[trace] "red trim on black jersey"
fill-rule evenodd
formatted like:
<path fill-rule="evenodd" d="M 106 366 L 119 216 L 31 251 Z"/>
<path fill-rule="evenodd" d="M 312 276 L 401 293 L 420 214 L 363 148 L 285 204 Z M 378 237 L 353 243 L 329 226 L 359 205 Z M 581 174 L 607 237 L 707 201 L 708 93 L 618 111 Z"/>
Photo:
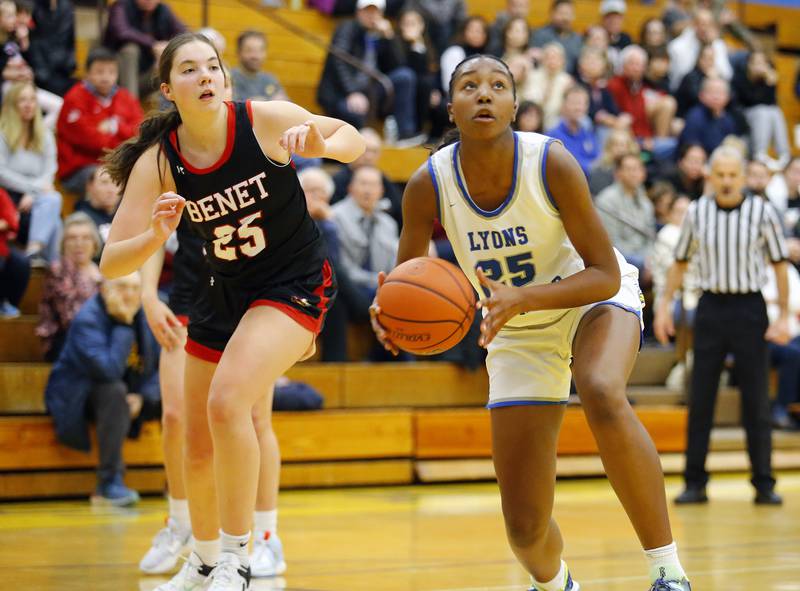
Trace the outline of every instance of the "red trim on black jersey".
<path fill-rule="evenodd" d="M 266 299 L 255 300 L 250 304 L 249 309 L 254 307 L 261 306 L 272 307 L 282 312 L 294 320 L 303 327 L 317 335 L 321 332 L 324 319 L 328 309 L 329 297 L 325 296 L 325 292 L 332 286 L 332 270 L 327 258 L 322 265 L 322 282 L 313 292 L 320 300 L 315 306 L 320 315 L 316 318 L 300 310 L 285 303 Z"/>
<path fill-rule="evenodd" d="M 189 319 L 188 315 L 176 315 L 176 319 L 179 321 L 182 326 L 187 327 L 188 327 L 189 323 Z"/>
<path fill-rule="evenodd" d="M 223 352 L 207 347 L 188 338 L 187 339 L 185 349 L 186 353 L 203 360 L 213 363 L 218 363 L 222 356 Z"/>
<path fill-rule="evenodd" d="M 262 306 L 275 308 L 283 313 L 299 324 L 303 327 L 316 335 L 320 333 L 323 316 L 315 318 L 285 303 L 271 300 L 260 299 L 252 302 L 248 309 Z"/>
<path fill-rule="evenodd" d="M 328 260 L 326 258 L 322 268 L 323 282 L 314 290 L 314 294 L 319 297 L 319 302 L 318 307 L 321 313 L 321 319 L 327 311 L 330 298 L 325 296 L 325 291 L 332 286 L 332 271 Z"/>
<path fill-rule="evenodd" d="M 199 168 L 195 167 L 186 160 L 179 149 L 177 139 L 176 130 L 171 131 L 169 135 L 169 140 L 186 169 L 193 174 L 207 174 L 215 171 L 227 162 L 230 157 L 233 150 L 235 141 L 236 119 L 235 105 L 231 102 L 224 102 L 228 109 L 226 146 L 224 151 L 216 163 L 207 168 Z"/>

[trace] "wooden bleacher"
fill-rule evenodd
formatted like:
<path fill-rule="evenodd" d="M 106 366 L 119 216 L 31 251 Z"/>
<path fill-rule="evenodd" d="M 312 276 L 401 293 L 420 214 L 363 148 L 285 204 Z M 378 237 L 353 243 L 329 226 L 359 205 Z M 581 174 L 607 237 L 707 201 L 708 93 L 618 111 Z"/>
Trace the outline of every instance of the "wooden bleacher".
<path fill-rule="evenodd" d="M 773 3 L 768 0 L 750 0 L 745 2 L 736 3 L 731 8 L 744 24 L 753 29 L 759 29 L 774 28 L 776 32 L 775 39 L 777 46 L 782 49 L 800 50 L 800 29 L 797 25 L 800 17 L 800 9 L 797 5 L 791 6 L 787 3 L 777 2 Z"/>
<path fill-rule="evenodd" d="M 276 413 L 275 422 L 283 457 L 282 483 L 284 487 L 409 483 L 421 478 L 474 478 L 474 472 L 463 472 L 463 460 L 485 461 L 489 454 L 488 442 L 489 424 L 485 403 L 488 381 L 485 370 L 470 372 L 447 363 L 421 362 L 413 364 L 303 363 L 290 370 L 289 377 L 309 383 L 324 395 L 326 411 L 299 413 Z M 22 306 L 25 315 L 21 319 L 0 322 L 0 499 L 86 495 L 93 489 L 96 453 L 84 454 L 57 444 L 50 417 L 45 416 L 43 393 L 51 366 L 40 361 L 38 340 L 33 332 L 43 273 L 36 271 Z M 684 432 L 685 409 L 679 406 L 680 394 L 667 392 L 661 385 L 672 362 L 672 351 L 645 350 L 634 372 L 631 394 L 644 416 L 654 412 L 650 402 L 672 405 L 659 412 L 661 428 L 650 421 L 663 452 L 674 450 L 675 441 L 661 440 L 657 430 L 670 425 L 671 438 Z M 131 485 L 144 493 L 160 492 L 164 486 L 159 424 L 147 423 L 139 439 L 126 442 L 124 451 Z M 594 455 L 594 446 L 578 408 L 570 409 L 561 451 L 571 456 Z M 465 441 L 472 441 L 473 453 L 466 453 Z"/>
<path fill-rule="evenodd" d="M 283 456 L 282 486 L 291 487 L 385 484 L 491 478 L 489 413 L 483 408 L 487 379 L 483 370 L 471 373 L 448 364 L 422 363 L 413 365 L 347 364 L 301 364 L 290 372 L 290 377 L 308 381 L 326 395 L 326 411 L 276 413 L 273 420 Z M 43 415 L 42 393 L 49 368 L 45 363 L 0 363 L 0 498 L 87 495 L 91 490 L 97 451 L 87 455 L 58 445 L 49 417 Z M 661 396 L 656 405 L 649 405 L 646 394 L 653 389 L 634 385 L 630 393 L 637 398 L 636 412 L 652 436 L 671 473 L 681 470 L 679 458 L 684 448 L 686 409 Z M 560 475 L 603 475 L 594 442 L 580 408 L 570 406 L 567 411 L 559 443 Z M 124 450 L 131 485 L 145 492 L 158 493 L 164 488 L 159 424 L 152 422 L 145 425 L 140 439 L 127 441 Z M 738 428 L 722 428 L 715 431 L 712 459 L 720 469 L 745 469 L 744 443 Z M 783 434 L 776 438 L 780 467 L 800 467 L 800 437 Z"/>
<path fill-rule="evenodd" d="M 492 478 L 489 415 L 484 407 L 489 382 L 484 369 L 470 372 L 446 363 L 420 362 L 412 364 L 301 363 L 289 372 L 289 377 L 309 383 L 324 395 L 326 410 L 306 413 L 275 413 L 275 426 L 283 455 L 282 483 L 284 487 L 331 486 L 481 479 Z M 0 499 L 89 495 L 93 487 L 96 452 L 87 455 L 58 445 L 42 397 L 51 365 L 42 363 L 34 330 L 43 274 L 36 271 L 21 307 L 26 314 L 18 320 L 0 321 Z M 669 390 L 662 385 L 675 359 L 671 349 L 644 348 L 632 373 L 628 394 L 671 472 L 679 471 L 686 417 L 682 393 Z M 569 407 L 559 445 L 561 475 L 603 475 L 603 470 L 581 409 Z M 128 482 L 143 493 L 159 493 L 164 487 L 159 424 L 147 423 L 139 440 L 127 441 L 124 452 L 129 468 Z M 718 433 L 727 444 L 710 461 L 721 469 L 743 469 L 743 442 L 728 430 Z M 733 390 L 725 390 L 718 401 L 717 425 L 738 424 L 738 397 Z M 789 438 L 777 464 L 786 467 L 800 467 L 800 440 Z"/>
<path fill-rule="evenodd" d="M 283 462 L 282 483 L 284 487 L 368 484 L 413 483 L 417 461 L 464 459 L 485 459 L 489 457 L 489 414 L 482 406 L 485 399 L 486 372 L 470 373 L 448 364 L 423 363 L 399 367 L 393 364 L 302 364 L 290 372 L 291 377 L 308 380 L 325 394 L 328 410 L 313 412 L 275 413 L 274 424 L 280 443 Z M 42 392 L 49 367 L 44 364 L 1 363 L 0 368 L 0 498 L 84 495 L 92 490 L 96 451 L 86 455 L 57 444 L 50 418 L 43 415 Z M 146 424 L 139 439 L 126 442 L 124 452 L 132 484 L 144 492 L 160 492 L 164 486 L 159 424 L 153 422 Z M 639 411 L 663 452 L 681 449 L 686 409 L 672 406 L 660 409 L 648 408 Z M 597 452 L 579 408 L 569 408 L 559 452 L 568 455 L 593 455 Z M 376 384 L 394 384 L 390 390 Z"/>

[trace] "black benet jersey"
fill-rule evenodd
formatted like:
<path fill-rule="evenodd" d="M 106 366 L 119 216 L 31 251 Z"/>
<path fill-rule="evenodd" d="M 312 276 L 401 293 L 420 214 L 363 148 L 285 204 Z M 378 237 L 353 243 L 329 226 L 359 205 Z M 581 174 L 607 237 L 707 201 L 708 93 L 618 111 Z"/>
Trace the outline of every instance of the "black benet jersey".
<path fill-rule="evenodd" d="M 326 255 L 322 236 L 308 212 L 304 194 L 300 186 L 293 163 L 283 165 L 273 162 L 263 153 L 252 128 L 252 112 L 249 102 L 228 103 L 228 132 L 225 150 L 217 163 L 205 169 L 195 168 L 183 159 L 175 129 L 162 144 L 178 191 L 187 201 L 181 224 L 185 222 L 191 230 L 202 238 L 205 257 L 213 273 L 222 277 L 260 283 L 291 280 L 308 274 L 310 269 L 319 270 Z"/>
<path fill-rule="evenodd" d="M 176 270 L 180 269 L 185 271 L 191 279 L 190 283 L 196 283 L 206 264 L 203 255 L 204 242 L 202 238 L 192 230 L 186 217 L 182 217 L 177 229 L 178 248 L 173 257 L 173 265 Z"/>

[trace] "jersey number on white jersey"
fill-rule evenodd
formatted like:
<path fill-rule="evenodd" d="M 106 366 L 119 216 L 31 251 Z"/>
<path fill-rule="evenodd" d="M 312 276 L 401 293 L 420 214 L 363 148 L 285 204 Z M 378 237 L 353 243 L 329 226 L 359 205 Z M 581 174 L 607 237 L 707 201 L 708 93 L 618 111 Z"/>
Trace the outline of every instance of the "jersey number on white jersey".
<path fill-rule="evenodd" d="M 491 280 L 498 281 L 518 287 L 524 286 L 530 283 L 534 280 L 536 273 L 535 265 L 533 263 L 533 253 L 529 252 L 508 256 L 503 259 L 488 259 L 479 261 L 475 266 L 481 268 L 486 276 Z M 488 297 L 489 291 L 484 287 L 481 288 Z"/>

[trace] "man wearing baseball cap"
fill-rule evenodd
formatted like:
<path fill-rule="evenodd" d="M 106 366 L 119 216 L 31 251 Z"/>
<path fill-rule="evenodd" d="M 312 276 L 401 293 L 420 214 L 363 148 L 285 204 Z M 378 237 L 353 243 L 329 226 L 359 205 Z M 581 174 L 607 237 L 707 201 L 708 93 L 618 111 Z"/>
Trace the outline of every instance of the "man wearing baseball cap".
<path fill-rule="evenodd" d="M 344 20 L 335 30 L 331 44 L 384 74 L 392 81 L 395 93 L 392 111 L 388 112 L 378 103 L 377 110 L 379 116 L 393 115 L 397 123 L 399 139 L 404 141 L 417 135 L 416 93 L 416 75 L 409 67 L 405 66 L 402 48 L 391 24 L 384 16 L 385 0 L 357 0 L 355 19 Z M 382 88 L 373 93 L 373 79 L 366 73 L 329 53 L 326 60 L 317 92 L 317 100 L 328 115 L 344 120 L 358 128 L 364 127 L 371 109 L 371 101 L 376 100 L 384 103 L 385 98 Z"/>
<path fill-rule="evenodd" d="M 603 0 L 600 6 L 600 12 L 602 19 L 602 26 L 607 31 L 609 38 L 609 45 L 620 51 L 632 43 L 631 37 L 623 31 L 623 25 L 627 7 L 625 0 Z"/>

